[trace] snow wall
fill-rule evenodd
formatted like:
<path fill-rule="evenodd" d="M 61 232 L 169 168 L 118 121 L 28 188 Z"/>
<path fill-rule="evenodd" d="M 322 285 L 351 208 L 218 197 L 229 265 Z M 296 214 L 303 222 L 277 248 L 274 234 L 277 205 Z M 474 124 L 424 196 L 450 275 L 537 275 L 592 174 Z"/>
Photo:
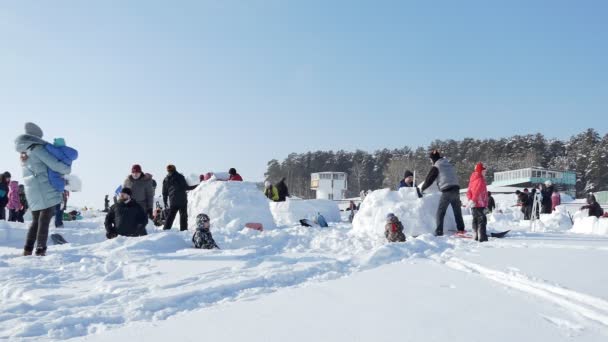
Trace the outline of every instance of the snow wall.
<path fill-rule="evenodd" d="M 275 223 L 279 226 L 291 226 L 299 223 L 300 219 L 315 219 L 317 213 L 321 213 L 325 217 L 328 222 L 341 222 L 341 217 L 340 210 L 336 202 L 329 200 L 292 200 L 288 198 L 286 202 L 270 202 L 270 210 L 274 218 Z"/>
<path fill-rule="evenodd" d="M 211 218 L 211 229 L 216 231 L 233 232 L 239 231 L 244 228 L 246 223 L 255 222 L 263 224 L 264 229 L 271 229 L 276 228 L 272 214 L 269 206 L 269 202 L 262 192 L 257 189 L 255 183 L 247 182 L 228 182 L 211 180 L 202 182 L 195 190 L 189 192 L 188 199 L 189 228 L 194 228 L 196 224 L 196 216 L 201 213 L 206 213 Z"/>
<path fill-rule="evenodd" d="M 418 198 L 415 188 L 402 188 L 398 191 L 387 189 L 377 190 L 368 195 L 363 202 L 359 211 L 355 216 L 353 223 L 353 230 L 358 233 L 366 233 L 376 235 L 383 235 L 386 222 L 386 214 L 393 213 L 400 219 L 404 226 L 404 231 L 407 236 L 418 235 L 429 233 L 434 233 L 436 226 L 436 221 L 435 217 L 441 195 L 439 192 L 425 194 L 423 198 Z M 444 221 L 444 234 L 449 230 L 455 230 L 456 226 L 452 209 L 448 208 Z"/>

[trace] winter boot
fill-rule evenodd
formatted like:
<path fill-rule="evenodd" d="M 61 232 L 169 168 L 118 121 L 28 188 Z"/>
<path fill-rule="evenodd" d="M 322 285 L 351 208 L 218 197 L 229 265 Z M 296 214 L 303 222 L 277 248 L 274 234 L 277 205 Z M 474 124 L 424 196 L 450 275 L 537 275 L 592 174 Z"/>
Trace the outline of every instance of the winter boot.
<path fill-rule="evenodd" d="M 24 249 L 23 254 L 23 256 L 31 256 L 33 252 L 34 251 L 30 250 Z"/>
<path fill-rule="evenodd" d="M 45 256 L 46 254 L 46 252 L 47 248 L 45 247 L 38 247 L 35 252 L 36 256 Z"/>

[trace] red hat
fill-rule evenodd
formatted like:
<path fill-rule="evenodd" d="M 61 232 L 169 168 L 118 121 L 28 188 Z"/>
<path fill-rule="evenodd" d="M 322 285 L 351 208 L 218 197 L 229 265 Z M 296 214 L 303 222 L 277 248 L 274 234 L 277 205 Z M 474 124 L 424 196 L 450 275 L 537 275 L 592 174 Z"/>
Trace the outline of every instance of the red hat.
<path fill-rule="evenodd" d="M 132 168 L 131 172 L 134 173 L 143 173 L 142 170 L 141 166 L 138 164 L 136 164 L 132 166 Z"/>
<path fill-rule="evenodd" d="M 479 172 L 480 173 L 484 170 L 486 170 L 486 168 L 483 164 L 483 163 L 480 162 L 476 164 L 475 168 L 475 172 Z"/>

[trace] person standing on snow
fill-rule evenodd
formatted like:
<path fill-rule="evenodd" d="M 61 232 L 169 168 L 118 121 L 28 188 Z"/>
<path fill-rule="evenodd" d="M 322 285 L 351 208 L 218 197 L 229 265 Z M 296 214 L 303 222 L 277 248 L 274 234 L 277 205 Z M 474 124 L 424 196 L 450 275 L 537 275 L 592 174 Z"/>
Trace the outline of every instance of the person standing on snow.
<path fill-rule="evenodd" d="M 414 182 L 413 178 L 413 174 L 410 170 L 406 170 L 404 174 L 404 178 L 400 181 L 399 188 L 405 188 L 403 187 L 410 188 L 414 187 L 416 188 L 418 197 L 421 198 L 422 196 L 420 190 Z"/>
<path fill-rule="evenodd" d="M 278 202 L 285 202 L 287 197 L 290 197 L 289 191 L 287 186 L 285 182 L 286 180 L 287 179 L 283 177 L 276 185 L 276 187 L 278 194 Z"/>
<path fill-rule="evenodd" d="M 555 211 L 557 206 L 561 205 L 561 196 L 559 192 L 560 191 L 554 191 L 552 194 L 551 198 L 552 206 L 552 211 Z"/>
<path fill-rule="evenodd" d="M 9 184 L 9 188 L 8 201 L 7 208 L 9 209 L 9 213 L 8 222 L 18 222 L 19 213 L 21 206 L 19 194 L 19 185 L 17 181 L 12 181 Z"/>
<path fill-rule="evenodd" d="M 488 191 L 488 206 L 487 208 L 489 213 L 491 213 L 495 210 L 496 206 L 495 201 L 490 191 Z"/>
<path fill-rule="evenodd" d="M 270 200 L 274 202 L 276 202 L 279 200 L 279 196 L 277 188 L 268 181 L 267 180 L 264 184 L 265 189 L 264 191 L 264 195 Z"/>
<path fill-rule="evenodd" d="M 488 206 L 488 196 L 487 185 L 485 179 L 485 173 L 486 169 L 483 164 L 480 162 L 476 164 L 474 172 L 471 175 L 468 188 L 467 195 L 470 207 L 472 207 L 473 221 L 473 228 L 475 235 L 474 237 L 476 241 L 483 242 L 488 241 L 486 229 L 487 223 L 487 218 L 485 214 L 485 210 Z"/>
<path fill-rule="evenodd" d="M 148 220 L 146 213 L 143 209 L 132 197 L 132 190 L 126 187 L 123 187 L 120 193 L 120 198 L 117 204 L 111 207 L 105 219 L 106 236 L 108 239 L 112 239 L 118 236 L 123 236 L 134 237 L 147 235 L 146 227 Z"/>
<path fill-rule="evenodd" d="M 154 186 L 152 176 L 143 173 L 142 168 L 139 164 L 134 164 L 131 169 L 131 173 L 125 180 L 123 184 L 123 188 L 129 188 L 132 193 L 132 199 L 142 207 L 150 219 L 152 218 L 154 206 Z"/>
<path fill-rule="evenodd" d="M 11 178 L 11 175 L 8 171 L 0 174 L 0 220 L 6 220 L 6 207 L 9 201 L 9 186 Z"/>
<path fill-rule="evenodd" d="M 436 181 L 440 191 L 442 193 L 436 215 L 436 222 L 437 226 L 435 232 L 435 236 L 443 236 L 443 229 L 444 219 L 448 206 L 451 206 L 454 213 L 458 234 L 464 234 L 465 228 L 461 210 L 460 189 L 457 173 L 453 165 L 446 159 L 441 156 L 438 150 L 433 150 L 429 155 L 433 165 L 426 178 L 423 186 L 421 190 L 422 193 Z"/>
<path fill-rule="evenodd" d="M 56 228 L 63 228 L 63 219 L 64 213 L 67 208 L 67 203 L 70 195 L 69 191 L 65 190 L 64 190 L 62 194 L 62 202 L 56 206 L 55 211 L 55 219 L 54 223 Z"/>
<path fill-rule="evenodd" d="M 25 194 L 25 189 L 23 184 L 19 184 L 19 195 L 21 207 L 18 213 L 17 221 L 23 223 L 24 223 L 24 216 L 27 211 L 29 208 L 26 195 Z"/>
<path fill-rule="evenodd" d="M 24 255 L 32 255 L 36 243 L 36 256 L 46 256 L 49 225 L 55 213 L 56 206 L 62 202 L 62 193 L 52 186 L 49 179 L 49 169 L 62 175 L 71 174 L 71 167 L 55 158 L 45 147 L 48 143 L 42 139 L 43 135 L 42 129 L 33 123 L 25 123 L 25 134 L 17 137 L 15 141 L 16 152 L 21 153 L 21 159 L 25 189 L 33 220 L 28 232 L 24 248 Z"/>
<path fill-rule="evenodd" d="M 163 188 L 162 192 L 164 205 L 168 210 L 168 216 L 165 222 L 164 230 L 170 230 L 172 227 L 176 216 L 179 211 L 180 217 L 180 231 L 188 230 L 188 215 L 187 206 L 188 202 L 187 195 L 187 191 L 195 189 L 197 186 L 189 186 L 184 176 L 180 173 L 178 173 L 174 165 L 168 165 L 167 170 L 168 174 L 163 181 Z"/>
<path fill-rule="evenodd" d="M 542 199 L 542 213 L 545 214 L 551 214 L 552 212 L 552 195 L 554 191 L 554 186 L 553 186 L 551 181 L 547 180 L 548 181 L 545 181 L 544 185 L 541 189 Z"/>
<path fill-rule="evenodd" d="M 235 168 L 230 168 L 229 171 L 229 177 L 228 181 L 243 181 L 243 178 L 237 172 Z"/>

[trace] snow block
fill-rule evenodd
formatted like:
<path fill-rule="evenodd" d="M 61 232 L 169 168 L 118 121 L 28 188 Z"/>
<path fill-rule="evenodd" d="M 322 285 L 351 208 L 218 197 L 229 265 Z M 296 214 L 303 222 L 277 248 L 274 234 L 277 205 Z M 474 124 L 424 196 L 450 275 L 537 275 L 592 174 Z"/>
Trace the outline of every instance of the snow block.
<path fill-rule="evenodd" d="M 188 197 L 188 211 L 190 228 L 194 228 L 196 221 L 196 216 L 201 213 L 206 213 L 211 218 L 211 231 L 220 231 L 228 233 L 242 230 L 246 224 L 252 222 L 261 223 L 265 230 L 276 228 L 272 215 L 270 211 L 268 201 L 262 192 L 258 190 L 255 184 L 250 182 L 227 182 L 210 180 L 202 182 L 195 190 L 189 192 Z"/>
<path fill-rule="evenodd" d="M 336 202 L 329 200 L 294 200 L 289 198 L 284 202 L 270 202 L 270 210 L 274 218 L 275 223 L 279 226 L 286 226 L 299 225 L 301 219 L 309 219 L 314 221 L 318 213 L 322 214 L 328 222 L 340 222 L 341 220 L 340 210 Z"/>
<path fill-rule="evenodd" d="M 604 235 L 608 235 L 608 218 L 597 218 L 593 216 L 588 216 L 586 217 L 575 218 L 574 224 L 570 232 L 582 234 Z"/>
<path fill-rule="evenodd" d="M 389 189 L 385 189 L 374 191 L 366 197 L 353 221 L 353 231 L 357 233 L 364 233 L 383 236 L 386 222 L 386 217 L 388 213 L 392 213 L 396 215 L 404 225 L 404 232 L 406 236 L 419 235 L 429 233 L 434 233 L 436 226 L 436 213 L 441 195 L 441 193 L 435 193 L 425 194 L 423 198 L 418 198 L 415 188 L 402 188 L 398 191 L 393 191 Z M 448 208 L 444 221 L 444 234 L 449 230 L 455 230 L 456 226 L 452 210 Z"/>

